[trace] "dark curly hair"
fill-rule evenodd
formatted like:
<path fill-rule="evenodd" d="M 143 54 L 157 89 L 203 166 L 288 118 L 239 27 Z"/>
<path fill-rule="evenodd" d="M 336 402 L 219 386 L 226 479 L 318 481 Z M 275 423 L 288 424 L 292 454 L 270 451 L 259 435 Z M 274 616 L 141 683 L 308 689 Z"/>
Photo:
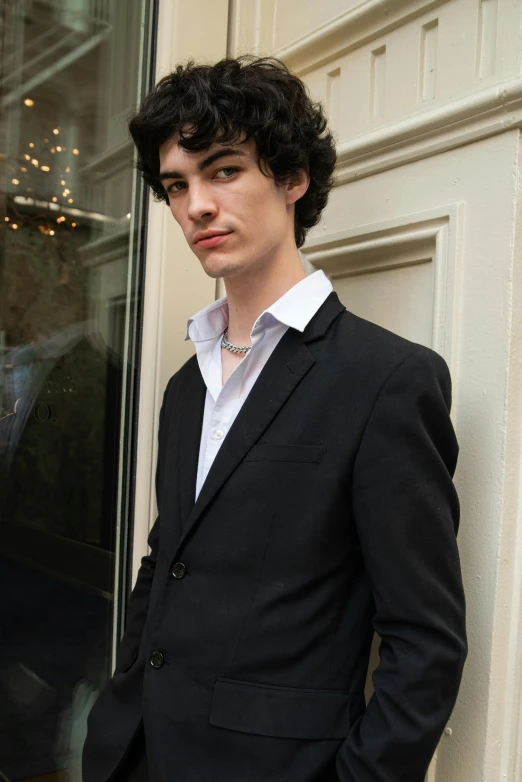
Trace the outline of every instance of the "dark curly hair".
<path fill-rule="evenodd" d="M 159 146 L 174 136 L 179 137 L 179 144 L 186 150 L 198 151 L 209 147 L 214 143 L 232 144 L 253 139 L 256 145 L 260 166 L 265 163 L 278 185 L 288 182 L 300 171 L 307 171 L 311 179 L 306 193 L 295 203 L 295 237 L 297 248 L 302 246 L 307 231 L 319 221 L 333 183 L 332 177 L 336 160 L 335 144 L 321 105 L 312 101 L 303 82 L 289 71 L 285 64 L 274 58 L 258 58 L 247 55 L 237 58 L 226 58 L 213 65 L 199 65 L 190 61 L 162 79 L 145 98 L 138 112 L 129 122 L 129 129 L 137 150 L 138 169 L 158 200 L 169 201 L 159 177 Z"/>

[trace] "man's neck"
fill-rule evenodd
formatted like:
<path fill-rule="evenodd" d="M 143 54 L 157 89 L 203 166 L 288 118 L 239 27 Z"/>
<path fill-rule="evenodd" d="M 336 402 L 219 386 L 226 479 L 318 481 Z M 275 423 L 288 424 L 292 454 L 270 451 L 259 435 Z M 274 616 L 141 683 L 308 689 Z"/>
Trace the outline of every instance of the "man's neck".
<path fill-rule="evenodd" d="M 235 275 L 225 279 L 225 287 L 227 296 L 229 313 L 228 339 L 235 344 L 248 345 L 251 341 L 250 336 L 253 325 L 260 314 L 306 276 L 302 267 L 299 256 L 296 250 L 296 257 L 289 262 L 270 270 L 265 268 L 261 273 L 245 276 Z"/>

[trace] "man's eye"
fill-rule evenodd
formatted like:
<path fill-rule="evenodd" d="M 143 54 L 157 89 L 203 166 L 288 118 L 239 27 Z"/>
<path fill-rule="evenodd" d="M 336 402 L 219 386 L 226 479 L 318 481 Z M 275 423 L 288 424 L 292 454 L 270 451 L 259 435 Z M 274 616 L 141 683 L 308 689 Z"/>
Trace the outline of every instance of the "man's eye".
<path fill-rule="evenodd" d="M 219 179 L 229 179 L 233 177 L 240 169 L 236 167 L 223 167 L 216 172 L 215 177 Z M 173 194 L 177 193 L 186 188 L 186 183 L 182 181 L 176 181 L 169 185 L 166 189 L 167 194 Z"/>
<path fill-rule="evenodd" d="M 235 167 L 224 167 L 226 168 L 222 168 L 216 173 L 216 177 L 226 179 L 226 178 L 230 178 L 236 173 L 240 170 L 239 169 Z"/>
<path fill-rule="evenodd" d="M 167 189 L 167 193 L 172 193 L 179 192 L 179 190 L 183 188 L 184 184 L 183 182 L 175 182 L 170 185 L 169 185 Z"/>

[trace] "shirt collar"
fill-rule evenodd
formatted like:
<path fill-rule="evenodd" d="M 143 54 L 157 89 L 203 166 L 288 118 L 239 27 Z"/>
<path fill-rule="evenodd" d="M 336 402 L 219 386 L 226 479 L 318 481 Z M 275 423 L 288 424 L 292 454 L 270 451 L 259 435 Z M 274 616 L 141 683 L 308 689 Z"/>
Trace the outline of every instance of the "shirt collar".
<path fill-rule="evenodd" d="M 265 310 L 260 315 L 254 323 L 251 334 L 252 335 L 279 323 L 302 332 L 333 289 L 332 284 L 322 270 L 318 270 L 297 283 Z M 195 342 L 213 339 L 221 335 L 227 326 L 229 318 L 227 297 L 225 296 L 212 303 L 198 312 L 188 320 L 185 340 L 191 339 Z"/>
<path fill-rule="evenodd" d="M 225 296 L 213 302 L 209 305 L 198 312 L 188 320 L 187 325 L 185 340 L 191 339 L 196 342 L 213 339 L 217 336 L 223 333 L 228 324 L 228 306 L 227 297 Z"/>

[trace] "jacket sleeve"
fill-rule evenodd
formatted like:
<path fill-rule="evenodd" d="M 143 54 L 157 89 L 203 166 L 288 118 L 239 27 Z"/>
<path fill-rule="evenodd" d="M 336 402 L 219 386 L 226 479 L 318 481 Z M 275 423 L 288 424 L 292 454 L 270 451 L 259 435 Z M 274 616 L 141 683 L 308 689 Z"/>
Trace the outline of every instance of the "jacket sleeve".
<path fill-rule="evenodd" d="M 415 350 L 396 367 L 383 386 L 367 423 L 356 459 L 352 489 L 353 511 L 363 560 L 371 582 L 374 600 L 374 629 L 381 638 L 380 662 L 373 676 L 374 692 L 363 715 L 355 722 L 336 759 L 340 782 L 421 782 L 456 700 L 466 653 L 465 606 L 456 538 L 459 518 L 459 503 L 452 480 L 459 450 L 449 414 L 451 403 L 451 379 L 444 359 L 423 346 Z"/>
<path fill-rule="evenodd" d="M 130 596 L 127 607 L 125 629 L 118 649 L 115 674 L 124 671 L 137 657 L 149 606 L 150 594 L 156 565 L 159 535 L 160 516 L 158 515 L 152 527 L 148 537 L 148 545 L 151 551 L 142 558 L 135 585 Z M 159 418 L 158 455 L 156 470 L 156 491 L 157 501 L 159 506 L 160 485 L 162 481 L 161 457 L 162 451 L 164 421 L 166 401 L 171 380 L 168 384 L 165 391 Z"/>

